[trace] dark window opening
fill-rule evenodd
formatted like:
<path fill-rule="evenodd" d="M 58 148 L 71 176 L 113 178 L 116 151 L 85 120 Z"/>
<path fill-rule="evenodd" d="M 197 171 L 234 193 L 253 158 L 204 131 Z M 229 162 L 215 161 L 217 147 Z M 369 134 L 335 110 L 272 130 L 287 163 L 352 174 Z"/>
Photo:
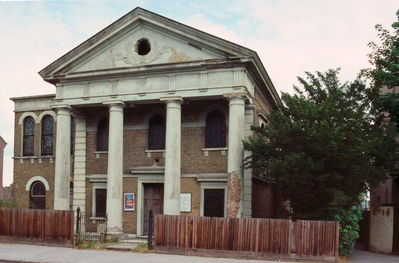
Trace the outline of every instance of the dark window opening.
<path fill-rule="evenodd" d="M 148 139 L 148 149 L 150 150 L 154 150 L 165 149 L 165 126 L 164 117 L 160 115 L 156 115 L 152 117 L 151 118 L 149 122 Z"/>
<path fill-rule="evenodd" d="M 109 129 L 108 118 L 104 118 L 100 120 L 97 127 L 97 141 L 96 150 L 99 151 L 108 151 L 108 141 Z"/>
<path fill-rule="evenodd" d="M 106 200 L 107 190 L 105 189 L 95 189 L 95 196 L 96 200 L 95 209 L 95 217 L 105 217 L 106 215 Z"/>
<path fill-rule="evenodd" d="M 224 217 L 224 189 L 204 189 L 204 216 L 215 217 Z"/>
<path fill-rule="evenodd" d="M 70 150 L 70 154 L 72 155 L 74 154 L 75 138 L 75 123 L 73 118 L 71 116 L 71 135 Z"/>
<path fill-rule="evenodd" d="M 205 143 L 205 147 L 207 148 L 211 148 L 226 147 L 226 129 L 225 118 L 223 114 L 221 112 L 217 111 L 213 111 L 207 115 L 206 120 Z"/>
<path fill-rule="evenodd" d="M 30 117 L 26 117 L 24 121 L 23 134 L 23 156 L 33 156 L 34 154 L 34 134 L 35 122 L 33 118 L 29 116 Z"/>
<path fill-rule="evenodd" d="M 41 125 L 41 130 L 42 134 L 41 139 L 41 155 L 52 155 L 53 153 L 53 140 L 54 122 L 53 117 L 49 115 L 47 115 L 43 117 Z"/>
<path fill-rule="evenodd" d="M 138 39 L 136 46 L 136 50 L 139 55 L 143 56 L 149 53 L 151 49 L 150 43 L 149 43 L 148 39 L 140 39 L 139 41 Z"/>
<path fill-rule="evenodd" d="M 46 190 L 44 185 L 42 182 L 38 181 L 37 181 L 32 184 L 30 192 L 30 208 L 35 209 L 45 209 L 46 194 Z"/>

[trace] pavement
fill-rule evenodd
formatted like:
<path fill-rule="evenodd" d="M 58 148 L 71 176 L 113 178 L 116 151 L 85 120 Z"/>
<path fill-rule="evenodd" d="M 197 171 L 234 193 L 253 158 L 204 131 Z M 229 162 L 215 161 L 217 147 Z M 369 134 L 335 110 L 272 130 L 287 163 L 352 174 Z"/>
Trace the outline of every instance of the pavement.
<path fill-rule="evenodd" d="M 126 262 L 155 263 L 176 263 L 180 262 L 189 263 L 206 263 L 210 262 L 223 263 L 254 263 L 259 262 L 278 263 L 290 263 L 286 261 L 278 261 L 252 260 L 225 258 L 216 258 L 192 256 L 173 255 L 167 254 L 122 252 L 118 251 L 104 250 L 75 249 L 71 248 L 34 245 L 17 244 L 9 243 L 0 243 L 0 262 L 38 262 L 42 263 L 46 262 L 57 263 L 86 263 L 93 262 L 97 263 L 108 262 L 115 262 L 122 263 Z M 374 253 L 362 250 L 357 249 L 348 257 L 350 263 L 399 263 L 399 256 Z"/>
<path fill-rule="evenodd" d="M 84 263 L 93 262 L 97 263 L 108 262 L 115 262 L 122 263 L 126 262 L 153 263 L 176 263 L 180 262 L 189 263 L 206 263 L 211 262 L 222 263 L 226 262 L 233 263 L 254 263 L 258 262 L 281 263 L 288 263 L 290 262 L 278 261 L 270 261 L 248 260 L 225 258 L 215 258 L 191 256 L 171 255 L 149 253 L 145 254 L 140 253 L 124 252 L 105 250 L 72 249 L 72 248 L 31 245 L 4 243 L 0 243 L 0 262 L 32 262 L 71 263 Z"/>
<path fill-rule="evenodd" d="M 395 255 L 382 254 L 369 252 L 364 250 L 356 249 L 355 249 L 351 255 L 348 258 L 350 263 L 399 263 L 399 256 Z"/>

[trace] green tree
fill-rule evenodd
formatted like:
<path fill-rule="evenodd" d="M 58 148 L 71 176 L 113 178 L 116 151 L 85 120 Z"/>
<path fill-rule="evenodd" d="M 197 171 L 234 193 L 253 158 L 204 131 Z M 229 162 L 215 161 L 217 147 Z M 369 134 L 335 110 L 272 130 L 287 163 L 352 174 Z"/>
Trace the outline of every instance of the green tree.
<path fill-rule="evenodd" d="M 244 142 L 245 149 L 252 152 L 252 156 L 246 160 L 246 166 L 254 168 L 258 172 L 270 183 L 283 199 L 290 201 L 291 215 L 294 219 L 314 219 L 333 220 L 337 214 L 338 209 L 348 210 L 359 202 L 359 195 L 384 180 L 386 174 L 395 166 L 395 128 L 389 123 L 383 121 L 384 116 L 371 108 L 370 92 L 365 83 L 358 79 L 350 83 L 340 83 L 338 76 L 339 70 L 330 70 L 326 72 L 306 73 L 306 78 L 298 78 L 302 88 L 295 87 L 296 92 L 293 96 L 286 93 L 281 94 L 283 103 L 277 111 L 273 111 L 267 118 L 268 125 L 264 127 L 252 127 L 256 132 L 256 136 Z"/>
<path fill-rule="evenodd" d="M 377 109 L 390 113 L 391 121 L 398 123 L 399 121 L 399 94 L 386 93 L 381 95 L 381 91 L 386 90 L 390 90 L 395 87 L 399 87 L 399 9 L 396 13 L 397 21 L 392 24 L 393 34 L 388 30 L 383 28 L 379 23 L 375 27 L 378 33 L 378 36 L 380 40 L 380 45 L 374 42 L 369 43 L 369 47 L 371 47 L 373 51 L 369 55 L 369 61 L 373 67 L 363 71 L 363 75 L 367 77 L 371 82 L 371 86 L 375 96 L 374 105 Z"/>

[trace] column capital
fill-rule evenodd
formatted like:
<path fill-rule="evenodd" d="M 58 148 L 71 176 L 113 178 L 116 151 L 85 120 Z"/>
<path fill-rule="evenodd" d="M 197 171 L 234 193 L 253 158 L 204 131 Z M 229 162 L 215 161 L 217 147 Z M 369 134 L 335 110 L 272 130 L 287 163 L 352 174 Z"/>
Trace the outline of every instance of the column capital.
<path fill-rule="evenodd" d="M 55 111 L 56 109 L 57 115 L 66 115 L 70 116 L 71 115 L 71 111 L 72 109 L 70 105 L 66 104 L 53 104 L 55 105 L 50 105 L 50 108 L 54 109 Z"/>
<path fill-rule="evenodd" d="M 106 105 L 111 106 L 115 105 L 119 106 L 117 105 L 123 106 L 125 105 L 124 101 L 120 100 L 112 100 L 108 101 L 104 101 L 103 104 Z"/>
<path fill-rule="evenodd" d="M 184 101 L 183 100 L 181 96 L 169 96 L 167 97 L 162 97 L 161 96 L 160 101 L 164 101 L 167 104 L 171 102 L 181 103 L 180 104 Z"/>
<path fill-rule="evenodd" d="M 110 112 L 113 111 L 121 111 L 123 112 L 124 105 L 125 105 L 123 101 L 121 100 L 114 100 L 112 101 L 107 101 L 103 102 L 103 104 L 108 106 Z"/>
<path fill-rule="evenodd" d="M 235 93 L 227 93 L 223 94 L 223 97 L 227 99 L 232 103 L 232 101 L 243 101 L 245 104 L 245 100 L 247 100 L 249 99 L 247 93 L 245 92 L 239 92 Z"/>

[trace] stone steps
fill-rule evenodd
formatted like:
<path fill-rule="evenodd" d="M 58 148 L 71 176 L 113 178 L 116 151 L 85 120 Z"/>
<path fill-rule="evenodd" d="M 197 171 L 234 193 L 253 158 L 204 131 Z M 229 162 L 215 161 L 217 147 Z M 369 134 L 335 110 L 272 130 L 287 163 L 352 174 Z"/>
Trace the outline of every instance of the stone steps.
<path fill-rule="evenodd" d="M 106 249 L 109 250 L 113 250 L 130 252 L 131 250 L 136 248 L 138 245 L 143 243 L 147 244 L 147 239 L 143 237 L 132 237 L 122 236 L 119 241 L 119 243 L 107 246 Z"/>

